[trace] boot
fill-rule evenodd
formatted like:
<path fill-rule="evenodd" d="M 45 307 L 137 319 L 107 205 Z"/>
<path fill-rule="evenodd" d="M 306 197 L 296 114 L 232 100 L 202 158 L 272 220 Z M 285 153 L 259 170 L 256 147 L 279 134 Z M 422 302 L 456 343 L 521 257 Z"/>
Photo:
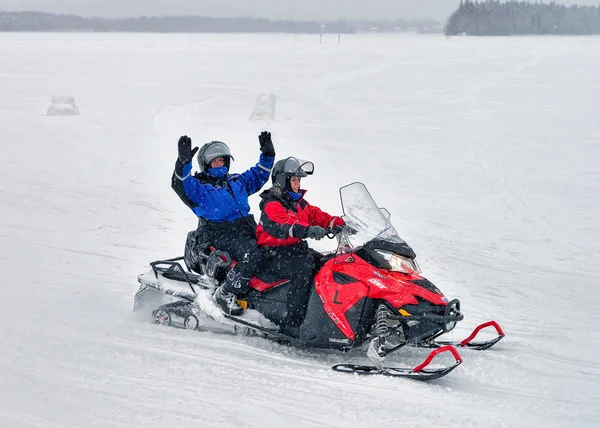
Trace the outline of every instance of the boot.
<path fill-rule="evenodd" d="M 224 290 L 225 285 L 222 285 L 217 289 L 213 295 L 213 299 L 222 310 L 226 313 L 230 315 L 238 316 L 243 313 L 243 308 L 237 303 L 237 299 L 235 294 L 228 292 Z"/>
<path fill-rule="evenodd" d="M 242 272 L 239 272 L 234 268 L 227 273 L 224 285 L 225 285 L 226 289 L 237 294 L 241 294 L 245 293 L 248 289 L 248 285 L 250 278 L 246 278 L 242 276 Z"/>

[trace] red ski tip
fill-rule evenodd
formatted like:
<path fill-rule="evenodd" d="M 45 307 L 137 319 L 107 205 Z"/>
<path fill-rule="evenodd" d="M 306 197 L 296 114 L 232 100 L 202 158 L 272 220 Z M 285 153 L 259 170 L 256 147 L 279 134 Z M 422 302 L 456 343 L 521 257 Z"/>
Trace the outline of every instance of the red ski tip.
<path fill-rule="evenodd" d="M 482 329 L 493 326 L 496 330 L 500 338 L 504 337 L 505 335 L 502 329 L 499 324 L 495 321 L 490 321 L 480 325 L 475 328 L 471 334 L 467 338 L 460 342 L 460 346 L 467 346 L 468 343 L 471 342 Z"/>
<path fill-rule="evenodd" d="M 414 374 L 420 372 L 431 363 L 432 359 L 437 355 L 444 352 L 450 352 L 455 358 L 456 362 L 454 366 L 456 366 L 463 361 L 460 355 L 456 349 L 451 345 L 447 345 L 436 349 L 432 351 L 424 361 L 413 369 Z"/>

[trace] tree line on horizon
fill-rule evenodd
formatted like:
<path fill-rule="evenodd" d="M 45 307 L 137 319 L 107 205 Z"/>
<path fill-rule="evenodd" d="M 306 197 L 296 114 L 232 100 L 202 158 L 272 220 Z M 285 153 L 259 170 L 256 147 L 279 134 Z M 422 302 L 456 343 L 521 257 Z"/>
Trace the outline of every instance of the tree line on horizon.
<path fill-rule="evenodd" d="M 384 21 L 311 21 L 271 20 L 264 18 L 214 18 L 199 16 L 182 16 L 142 17 L 114 19 L 37 12 L 4 12 L 0 10 L 0 31 L 13 32 L 135 32 L 180 33 L 208 32 L 213 33 L 239 32 L 326 33 L 340 34 L 373 31 L 380 32 L 407 31 L 443 33 L 443 24 L 433 20 L 408 21 L 404 20 Z"/>
<path fill-rule="evenodd" d="M 600 6 L 567 6 L 559 4 L 553 1 L 549 3 L 535 3 L 512 0 L 508 1 L 492 0 L 479 1 L 467 0 L 461 0 L 459 7 L 448 19 L 445 29 L 446 36 L 459 35 L 490 36 L 521 35 L 579 35 L 600 34 Z"/>

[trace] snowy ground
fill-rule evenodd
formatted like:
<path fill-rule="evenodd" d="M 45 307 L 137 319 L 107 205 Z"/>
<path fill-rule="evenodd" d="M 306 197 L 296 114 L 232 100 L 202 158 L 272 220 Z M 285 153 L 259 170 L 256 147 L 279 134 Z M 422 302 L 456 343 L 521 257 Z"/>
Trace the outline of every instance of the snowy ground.
<path fill-rule="evenodd" d="M 13 427 L 341 427 L 441 426 L 446 427 L 596 427 L 600 418 L 600 312 L 600 234 L 597 217 L 600 212 L 600 72 L 600 37 L 461 38 L 365 35 L 335 37 L 302 35 L 188 35 L 4 34 L 0 34 L 0 284 L 0 427 Z M 293 155 L 315 161 L 316 175 L 303 181 L 310 201 L 333 213 L 339 213 L 338 186 L 361 180 L 390 212 L 400 233 L 417 251 L 422 269 L 448 296 L 460 298 L 467 317 L 456 330 L 456 338 L 480 322 L 495 318 L 508 333 L 504 341 L 488 352 L 462 351 L 465 363 L 444 379 L 428 383 L 333 373 L 328 367 L 346 356 L 304 353 L 255 339 L 182 331 L 136 322 L 131 313 L 136 274 L 147 271 L 149 261 L 181 254 L 186 232 L 195 227 L 196 219 L 169 188 L 178 136 L 188 133 L 197 145 L 218 138 L 230 143 L 238 172 L 256 161 L 258 153 L 257 133 L 271 129 L 279 157 Z M 258 94 L 263 91 L 277 96 L 276 122 L 262 125 L 248 121 Z M 45 117 L 53 95 L 72 95 L 76 100 L 82 116 Z M 424 356 L 413 349 L 404 355 L 404 363 L 415 363 Z"/>

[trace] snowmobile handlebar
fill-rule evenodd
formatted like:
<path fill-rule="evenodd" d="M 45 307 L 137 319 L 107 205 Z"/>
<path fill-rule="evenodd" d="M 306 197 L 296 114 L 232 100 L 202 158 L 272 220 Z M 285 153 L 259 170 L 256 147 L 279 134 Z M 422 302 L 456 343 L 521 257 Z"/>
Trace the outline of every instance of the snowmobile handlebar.
<path fill-rule="evenodd" d="M 347 224 L 343 224 L 345 225 L 335 226 L 331 227 L 333 228 L 328 229 L 328 232 L 326 236 L 331 239 L 335 238 L 338 235 L 343 232 L 347 233 L 349 235 L 355 235 L 358 231 L 352 227 Z"/>
<path fill-rule="evenodd" d="M 341 234 L 341 226 L 335 226 L 335 227 L 328 229 L 327 228 L 327 232 L 326 237 L 330 239 L 334 239 L 340 232 Z"/>

